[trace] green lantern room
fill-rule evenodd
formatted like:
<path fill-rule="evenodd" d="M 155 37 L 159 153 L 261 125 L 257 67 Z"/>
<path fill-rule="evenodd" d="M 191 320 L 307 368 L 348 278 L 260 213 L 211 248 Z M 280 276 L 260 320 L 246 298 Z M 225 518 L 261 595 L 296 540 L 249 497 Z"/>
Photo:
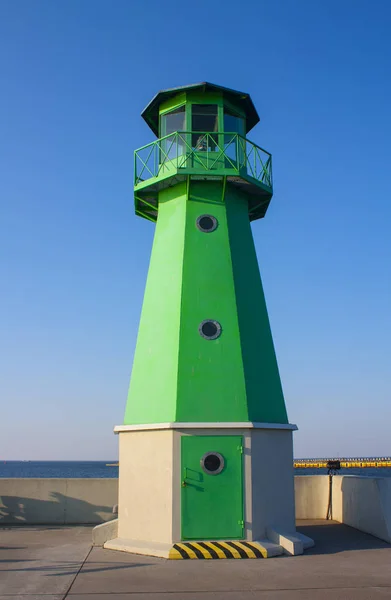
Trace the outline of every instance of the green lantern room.
<path fill-rule="evenodd" d="M 246 135 L 260 120 L 249 95 L 207 83 L 194 85 L 162 91 L 154 98 L 141 114 L 158 139 L 135 152 L 135 202 L 137 214 L 153 220 L 157 219 L 158 192 L 176 182 L 214 177 L 244 191 L 248 196 L 250 220 L 264 217 L 272 195 L 272 178 L 271 155 L 265 150 L 246 139 Z"/>

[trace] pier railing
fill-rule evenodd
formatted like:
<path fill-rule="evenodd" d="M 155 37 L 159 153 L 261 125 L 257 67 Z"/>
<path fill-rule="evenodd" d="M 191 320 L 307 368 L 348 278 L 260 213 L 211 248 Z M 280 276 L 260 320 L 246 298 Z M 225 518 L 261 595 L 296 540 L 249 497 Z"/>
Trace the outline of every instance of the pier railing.
<path fill-rule="evenodd" d="M 391 457 L 371 457 L 363 458 L 357 457 L 359 458 L 353 458 L 311 459 L 296 459 L 294 462 L 294 468 L 327 468 L 327 463 L 333 460 L 337 460 L 340 462 L 341 468 L 372 468 L 391 467 Z"/>

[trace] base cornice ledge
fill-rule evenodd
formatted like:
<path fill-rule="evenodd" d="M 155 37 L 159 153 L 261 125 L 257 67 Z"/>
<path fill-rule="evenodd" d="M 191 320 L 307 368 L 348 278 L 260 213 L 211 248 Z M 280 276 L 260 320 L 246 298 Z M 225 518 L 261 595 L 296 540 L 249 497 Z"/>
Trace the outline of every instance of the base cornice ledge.
<path fill-rule="evenodd" d="M 277 430 L 289 430 L 294 431 L 298 430 L 297 425 L 293 424 L 265 423 L 253 422 L 170 422 L 166 423 L 139 424 L 135 425 L 119 425 L 114 428 L 114 433 L 118 434 L 119 433 L 137 431 L 168 430 L 195 429 L 254 429 Z"/>

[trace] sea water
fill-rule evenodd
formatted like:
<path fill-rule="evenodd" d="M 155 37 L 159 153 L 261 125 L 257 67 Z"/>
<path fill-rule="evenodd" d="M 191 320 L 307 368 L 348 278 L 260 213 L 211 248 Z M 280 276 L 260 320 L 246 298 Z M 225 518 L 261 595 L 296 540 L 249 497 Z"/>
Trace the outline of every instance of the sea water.
<path fill-rule="evenodd" d="M 118 466 L 111 466 L 116 464 L 116 460 L 108 460 L 106 461 L 0 461 L 0 478 L 118 478 Z M 391 477 L 391 468 L 383 467 L 385 468 L 346 468 L 339 471 L 339 475 L 353 475 L 385 477 Z M 327 474 L 327 469 L 319 468 L 295 468 L 295 475 L 322 475 Z"/>
<path fill-rule="evenodd" d="M 108 466 L 116 463 L 115 459 L 105 461 L 0 461 L 0 478 L 118 478 L 118 466 Z"/>

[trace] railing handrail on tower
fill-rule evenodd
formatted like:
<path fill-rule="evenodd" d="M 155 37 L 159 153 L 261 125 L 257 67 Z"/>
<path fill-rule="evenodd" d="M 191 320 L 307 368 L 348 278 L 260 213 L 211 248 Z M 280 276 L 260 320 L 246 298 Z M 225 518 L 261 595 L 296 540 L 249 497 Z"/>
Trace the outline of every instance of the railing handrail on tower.
<path fill-rule="evenodd" d="M 245 175 L 272 189 L 272 157 L 270 153 L 237 132 L 209 132 L 177 131 L 156 140 L 136 150 L 135 155 L 134 186 L 136 186 L 151 179 L 166 175 L 175 168 L 176 171 L 184 170 L 188 171 L 201 172 L 219 171 L 223 174 L 230 174 Z"/>

